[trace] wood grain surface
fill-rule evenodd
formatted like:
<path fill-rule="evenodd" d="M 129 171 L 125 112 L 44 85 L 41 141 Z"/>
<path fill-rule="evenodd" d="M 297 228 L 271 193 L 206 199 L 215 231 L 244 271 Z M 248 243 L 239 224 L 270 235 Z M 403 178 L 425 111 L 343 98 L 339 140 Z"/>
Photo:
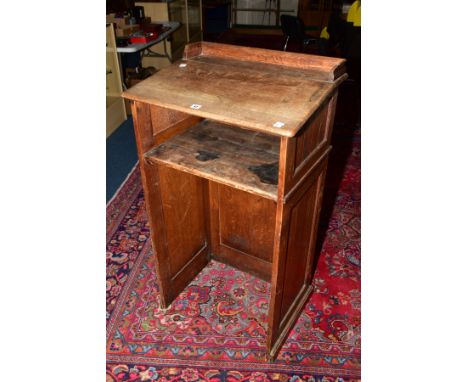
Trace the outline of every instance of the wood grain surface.
<path fill-rule="evenodd" d="M 208 179 L 274 200 L 277 196 L 278 161 L 279 155 L 279 138 L 274 136 L 237 128 L 211 121 L 205 120 L 190 128 L 181 134 L 175 136 L 146 153 L 147 160 L 155 162 Z"/>
<path fill-rule="evenodd" d="M 194 56 L 183 62 L 186 66 L 180 67 L 181 61 L 162 70 L 123 93 L 125 98 L 142 101 L 205 118 L 275 135 L 291 137 L 297 134 L 303 125 L 330 96 L 335 88 L 346 78 L 346 73 L 333 82 L 328 82 L 323 79 L 329 73 L 324 68 L 331 70 L 326 64 L 312 66 L 308 69 L 301 68 L 297 65 L 291 67 L 263 61 L 253 62 L 249 54 L 251 48 L 244 48 L 240 54 L 223 57 L 206 55 Z M 297 55 L 313 57 L 309 59 L 320 62 L 316 57 L 308 55 Z"/>
<path fill-rule="evenodd" d="M 211 216 L 211 233 L 213 258 L 259 277 L 267 281 L 271 282 L 271 264 L 273 253 L 273 247 L 276 211 L 277 206 L 274 201 L 224 185 L 215 185 L 211 181 L 210 198 L 212 211 Z"/>
<path fill-rule="evenodd" d="M 184 58 L 189 59 L 198 56 L 207 56 L 229 58 L 246 61 L 252 63 L 264 63 L 292 68 L 298 68 L 310 70 L 327 80 L 331 81 L 335 80 L 345 73 L 345 60 L 341 58 L 329 57 L 306 54 L 278 51 L 266 49 L 237 46 L 208 42 L 200 42 L 187 45 L 184 52 Z"/>

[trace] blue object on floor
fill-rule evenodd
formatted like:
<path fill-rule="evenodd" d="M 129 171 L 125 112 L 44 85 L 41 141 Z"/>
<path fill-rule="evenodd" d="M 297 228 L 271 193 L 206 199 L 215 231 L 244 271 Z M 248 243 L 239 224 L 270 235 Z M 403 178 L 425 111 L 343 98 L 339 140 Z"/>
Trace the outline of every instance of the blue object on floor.
<path fill-rule="evenodd" d="M 120 125 L 106 140 L 106 202 L 108 202 L 119 188 L 137 162 L 138 157 L 137 155 L 136 144 L 133 127 L 133 122 L 131 117 L 130 117 Z"/>

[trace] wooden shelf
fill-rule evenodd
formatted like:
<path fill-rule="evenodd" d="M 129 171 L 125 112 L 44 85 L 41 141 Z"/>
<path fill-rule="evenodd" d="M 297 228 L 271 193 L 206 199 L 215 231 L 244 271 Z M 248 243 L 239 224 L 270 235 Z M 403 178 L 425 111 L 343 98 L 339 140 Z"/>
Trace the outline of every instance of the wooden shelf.
<path fill-rule="evenodd" d="M 145 156 L 148 161 L 158 163 L 208 179 L 276 201 L 277 195 L 279 148 L 280 143 L 279 137 L 237 128 L 208 120 L 204 120 L 179 135 L 173 137 L 162 144 L 148 151 Z"/>

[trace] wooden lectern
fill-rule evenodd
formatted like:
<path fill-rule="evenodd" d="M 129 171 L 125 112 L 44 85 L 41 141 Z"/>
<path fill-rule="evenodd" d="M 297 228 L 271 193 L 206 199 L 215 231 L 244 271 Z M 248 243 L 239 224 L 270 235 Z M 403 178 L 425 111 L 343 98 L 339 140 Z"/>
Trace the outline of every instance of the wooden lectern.
<path fill-rule="evenodd" d="M 343 59 L 202 42 L 187 45 L 182 60 L 162 70 L 123 93 L 131 103 L 143 184 L 160 289 L 162 308 L 166 308 L 207 264 L 213 258 L 271 282 L 267 336 L 267 358 L 274 359 L 311 293 L 317 229 L 339 84 L 347 78 Z"/>

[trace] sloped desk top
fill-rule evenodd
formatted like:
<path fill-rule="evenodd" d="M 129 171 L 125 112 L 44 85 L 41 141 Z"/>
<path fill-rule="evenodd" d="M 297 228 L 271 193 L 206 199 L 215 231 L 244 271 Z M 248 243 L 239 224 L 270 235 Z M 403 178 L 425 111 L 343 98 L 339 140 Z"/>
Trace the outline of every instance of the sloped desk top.
<path fill-rule="evenodd" d="M 301 54 L 202 42 L 186 46 L 183 59 L 175 64 L 162 69 L 157 73 L 124 92 L 123 96 L 128 99 L 166 107 L 193 115 L 274 135 L 290 137 L 295 136 L 310 116 L 330 97 L 334 90 L 346 77 L 343 59 L 323 57 Z"/>

